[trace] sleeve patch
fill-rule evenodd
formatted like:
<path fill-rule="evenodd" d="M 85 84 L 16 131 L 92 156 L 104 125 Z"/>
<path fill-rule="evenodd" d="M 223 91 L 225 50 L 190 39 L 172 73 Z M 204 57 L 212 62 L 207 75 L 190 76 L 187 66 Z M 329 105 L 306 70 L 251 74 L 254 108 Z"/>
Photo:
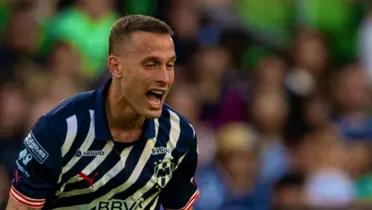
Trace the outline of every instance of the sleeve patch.
<path fill-rule="evenodd" d="M 16 200 L 17 201 L 27 206 L 34 208 L 41 208 L 43 207 L 45 203 L 45 199 L 33 199 L 26 196 L 25 196 L 18 191 L 12 186 L 10 192 L 10 196 Z"/>
<path fill-rule="evenodd" d="M 30 132 L 25 139 L 26 140 L 24 142 L 25 146 L 31 155 L 41 164 L 45 162 L 45 161 L 49 156 L 48 152 L 44 149 L 36 139 L 32 132 Z"/>

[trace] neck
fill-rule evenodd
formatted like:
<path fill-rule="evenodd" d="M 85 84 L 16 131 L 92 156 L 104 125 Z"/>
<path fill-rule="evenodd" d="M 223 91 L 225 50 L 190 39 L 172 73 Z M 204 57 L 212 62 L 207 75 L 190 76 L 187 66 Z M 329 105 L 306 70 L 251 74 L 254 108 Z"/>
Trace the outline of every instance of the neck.
<path fill-rule="evenodd" d="M 131 130 L 136 130 L 142 127 L 144 122 L 145 118 L 134 111 L 128 104 L 126 100 L 122 96 L 121 92 L 112 84 L 108 92 L 108 96 L 106 100 L 106 108 L 107 118 L 110 129 Z"/>

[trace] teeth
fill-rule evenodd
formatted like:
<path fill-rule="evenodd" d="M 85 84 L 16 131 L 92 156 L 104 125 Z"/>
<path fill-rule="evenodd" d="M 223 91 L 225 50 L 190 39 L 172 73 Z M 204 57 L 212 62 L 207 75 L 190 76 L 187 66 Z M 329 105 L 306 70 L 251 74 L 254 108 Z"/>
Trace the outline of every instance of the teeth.
<path fill-rule="evenodd" d="M 165 92 L 158 90 L 151 90 L 152 93 L 157 94 L 163 94 Z"/>

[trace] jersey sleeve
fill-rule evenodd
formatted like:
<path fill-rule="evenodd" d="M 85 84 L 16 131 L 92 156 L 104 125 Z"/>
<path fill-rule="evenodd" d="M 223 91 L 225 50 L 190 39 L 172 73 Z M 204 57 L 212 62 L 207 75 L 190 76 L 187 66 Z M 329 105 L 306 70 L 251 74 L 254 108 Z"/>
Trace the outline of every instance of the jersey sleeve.
<path fill-rule="evenodd" d="M 44 206 L 46 198 L 55 192 L 56 185 L 58 180 L 62 162 L 60 149 L 58 149 L 58 146 L 55 126 L 45 117 L 41 117 L 30 132 L 25 138 L 16 161 L 16 170 L 14 171 L 12 185 L 10 192 L 10 196 L 19 202 L 27 206 L 34 208 L 40 208 Z"/>
<path fill-rule="evenodd" d="M 161 201 L 164 209 L 169 210 L 174 209 L 189 210 L 200 196 L 198 188 L 194 179 L 195 172 L 197 167 L 198 158 L 197 145 L 197 141 L 195 136 L 193 142 L 193 143 L 183 159 L 179 166 L 174 173 L 170 181 L 164 189 L 161 194 Z"/>

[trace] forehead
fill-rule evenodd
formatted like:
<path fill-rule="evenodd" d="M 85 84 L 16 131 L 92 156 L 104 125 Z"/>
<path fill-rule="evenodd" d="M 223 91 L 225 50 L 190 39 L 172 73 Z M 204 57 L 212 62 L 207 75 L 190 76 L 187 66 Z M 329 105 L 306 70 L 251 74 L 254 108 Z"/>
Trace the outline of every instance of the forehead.
<path fill-rule="evenodd" d="M 161 34 L 145 32 L 135 32 L 130 36 L 130 40 L 129 51 L 141 56 L 145 57 L 149 56 L 153 56 L 165 58 L 169 58 L 174 56 L 175 54 L 175 50 L 173 41 L 170 35 L 168 34 Z"/>

